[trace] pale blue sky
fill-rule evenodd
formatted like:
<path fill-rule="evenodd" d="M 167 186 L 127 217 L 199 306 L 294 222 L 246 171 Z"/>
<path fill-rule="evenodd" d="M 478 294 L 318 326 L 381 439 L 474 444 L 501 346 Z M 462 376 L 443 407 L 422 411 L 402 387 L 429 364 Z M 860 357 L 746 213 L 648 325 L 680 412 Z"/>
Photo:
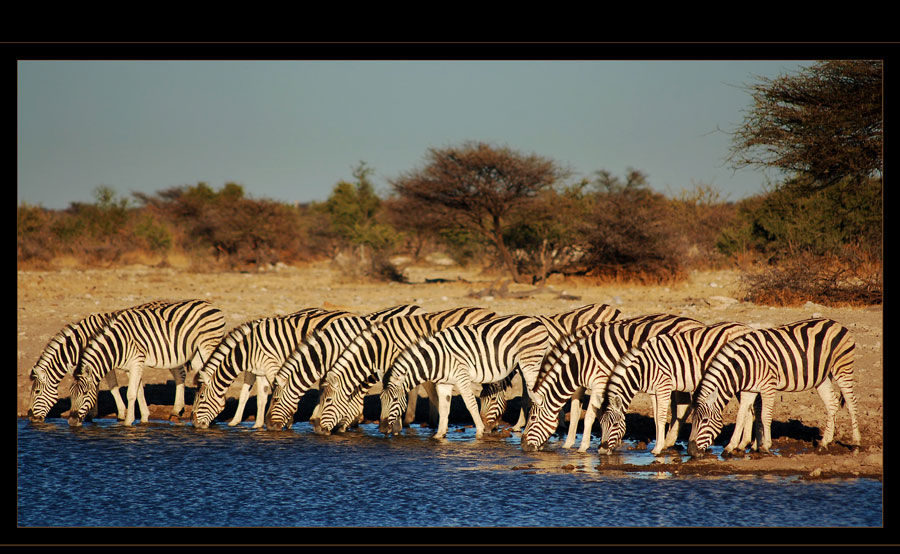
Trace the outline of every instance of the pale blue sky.
<path fill-rule="evenodd" d="M 94 202 L 93 189 L 105 184 L 130 199 L 133 191 L 149 193 L 202 181 L 219 190 L 227 181 L 242 184 L 248 196 L 288 202 L 324 201 L 338 180 L 351 180 L 353 167 L 362 160 L 375 170 L 374 181 L 379 194 L 389 193 L 388 180 L 424 164 L 426 150 L 477 139 L 554 159 L 581 177 L 602 169 L 622 177 L 629 167 L 645 172 L 653 189 L 673 195 L 702 183 L 718 190 L 724 199 L 736 200 L 761 192 L 766 182 L 781 176 L 754 170 L 733 171 L 726 163 L 731 137 L 753 102 L 743 85 L 797 71 L 814 61 L 18 61 L 18 201 L 60 210 L 75 201 Z"/>

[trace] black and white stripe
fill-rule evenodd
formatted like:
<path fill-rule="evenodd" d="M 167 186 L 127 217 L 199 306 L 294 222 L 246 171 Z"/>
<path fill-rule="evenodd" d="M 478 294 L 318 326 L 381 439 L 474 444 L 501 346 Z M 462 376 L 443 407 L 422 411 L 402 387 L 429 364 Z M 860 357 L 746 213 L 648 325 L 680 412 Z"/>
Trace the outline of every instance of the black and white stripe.
<path fill-rule="evenodd" d="M 494 312 L 476 307 L 463 307 L 396 318 L 381 322 L 378 326 L 364 330 L 349 344 L 340 353 L 328 369 L 324 380 L 320 383 L 319 420 L 313 423 L 316 432 L 328 434 L 334 429 L 344 429 L 354 421 L 362 411 L 363 400 L 369 389 L 375 385 L 400 352 L 418 340 L 449 327 L 480 322 L 496 317 Z M 435 406 L 437 402 L 433 386 L 424 387 Z M 410 391 L 410 396 L 417 394 L 415 389 Z"/>
<path fill-rule="evenodd" d="M 775 392 L 793 392 L 816 389 L 826 408 L 827 420 L 820 447 L 825 447 L 834 439 L 835 415 L 845 401 L 851 418 L 852 444 L 858 446 L 861 440 L 857 416 L 857 399 L 854 392 L 854 341 L 848 330 L 836 321 L 823 318 L 814 318 L 777 327 L 750 332 L 724 346 L 711 362 L 699 383 L 692 406 L 692 429 L 688 453 L 697 455 L 710 446 L 722 427 L 723 411 L 730 398 L 745 391 L 752 394 L 742 394 L 737 426 L 741 426 L 749 410 L 748 405 L 758 393 L 762 401 L 760 417 L 762 424 L 761 451 L 768 451 L 771 446 L 771 426 Z M 737 447 L 734 436 L 724 451 L 730 452 Z M 840 397 L 835 395 L 832 382 L 839 387 Z"/>
<path fill-rule="evenodd" d="M 418 384 L 429 381 L 434 382 L 437 388 L 439 421 L 435 438 L 442 438 L 447 432 L 450 401 L 453 388 L 458 390 L 474 420 L 477 437 L 481 436 L 484 429 L 472 389 L 473 383 L 489 383 L 504 380 L 518 365 L 528 385 L 533 383 L 550 338 L 546 327 L 542 321 L 532 316 L 513 315 L 494 318 L 482 323 L 448 328 L 420 341 L 400 354 L 385 374 L 385 387 L 381 394 L 382 409 L 380 427 L 382 433 L 399 432 L 401 427 L 401 415 L 404 410 L 408 391 Z"/>
<path fill-rule="evenodd" d="M 616 320 L 621 314 L 620 310 L 605 304 L 590 304 L 565 312 L 547 316 L 541 315 L 535 316 L 545 323 L 551 338 L 551 345 L 556 345 L 579 330 L 589 325 Z M 487 431 L 495 428 L 506 408 L 507 392 L 514 379 L 511 377 L 498 383 L 489 384 L 484 387 L 480 396 L 482 420 Z M 566 442 L 567 447 L 574 444 L 577 424 L 580 417 L 581 404 L 585 388 L 579 387 L 573 395 L 571 400 L 569 433 Z M 527 408 L 530 402 L 527 392 L 527 387 L 523 386 L 522 403 L 518 420 L 513 426 L 514 431 L 520 430 L 525 425 Z"/>
<path fill-rule="evenodd" d="M 265 416 L 266 428 L 278 430 L 291 425 L 301 399 L 306 392 L 317 385 L 336 358 L 350 342 L 364 330 L 372 326 L 373 322 L 364 317 L 345 317 L 335 320 L 305 337 L 289 355 L 275 376 L 275 386 L 271 405 Z"/>
<path fill-rule="evenodd" d="M 607 453 L 618 446 L 625 433 L 625 414 L 632 400 L 639 391 L 651 394 L 656 431 L 656 441 L 651 453 L 656 455 L 675 444 L 680 426 L 689 414 L 691 394 L 696 388 L 708 364 L 725 344 L 746 333 L 752 331 L 751 327 L 738 323 L 724 322 L 681 332 L 651 337 L 643 344 L 632 348 L 621 357 L 609 378 L 600 423 L 602 434 L 600 453 Z M 666 424 L 671 399 L 673 420 L 667 435 Z"/>
<path fill-rule="evenodd" d="M 532 406 L 521 442 L 523 450 L 532 451 L 541 448 L 557 427 L 559 414 L 564 404 L 580 386 L 591 390 L 591 399 L 585 412 L 584 428 L 580 450 L 586 450 L 590 442 L 592 425 L 604 397 L 607 381 L 620 357 L 631 348 L 642 343 L 652 336 L 677 332 L 704 325 L 694 319 L 666 314 L 652 314 L 624 320 L 587 326 L 561 343 L 548 354 L 541 367 L 537 383 L 532 389 Z"/>
<path fill-rule="evenodd" d="M 189 300 L 180 302 L 161 302 L 156 305 L 136 307 L 124 310 L 90 340 L 84 351 L 81 362 L 73 374 L 75 378 L 71 391 L 72 407 L 69 414 L 69 424 L 79 426 L 96 402 L 99 381 L 110 371 L 121 369 L 129 372 L 125 425 L 131 425 L 135 417 L 134 404 L 136 398 L 141 398 L 141 422 L 147 422 L 149 415 L 143 395 L 138 396 L 144 368 L 177 369 L 190 362 L 196 370 L 207 360 L 224 334 L 225 320 L 222 311 L 203 300 Z M 173 407 L 173 415 L 180 415 L 184 406 L 184 371 L 176 376 L 176 397 Z"/>
<path fill-rule="evenodd" d="M 238 410 L 229 425 L 235 425 L 241 421 L 244 404 L 248 400 L 250 388 L 258 378 L 257 394 L 258 402 L 256 428 L 262 425 L 265 404 L 272 380 L 288 355 L 307 333 L 335 318 L 350 316 L 349 312 L 308 308 L 286 315 L 260 318 L 243 323 L 228 332 L 204 365 L 199 375 L 199 388 L 196 394 L 192 414 L 192 424 L 199 428 L 207 428 L 224 408 L 227 391 L 240 374 L 244 375 Z"/>
<path fill-rule="evenodd" d="M 64 326 L 47 344 L 30 372 L 29 377 L 32 383 L 28 417 L 35 421 L 43 421 L 58 400 L 58 386 L 65 376 L 74 371 L 79 364 L 84 350 L 91 338 L 95 335 L 120 312 L 116 312 L 92 314 L 82 320 Z M 125 420 L 125 405 L 120 395 L 118 381 L 115 371 L 111 371 L 106 374 L 107 385 L 117 405 L 118 419 Z M 95 404 L 91 415 L 95 415 L 96 409 Z M 149 303 L 141 306 L 148 306 L 156 303 Z"/>
<path fill-rule="evenodd" d="M 342 354 L 328 372 L 320 393 L 321 418 L 319 432 L 328 433 L 332 430 L 346 428 L 362 409 L 363 400 L 369 389 L 378 382 L 400 353 L 417 341 L 449 327 L 472 324 L 488 320 L 496 316 L 495 312 L 475 307 L 462 307 L 418 315 L 414 317 L 389 321 L 371 330 L 363 332 Z M 408 396 L 407 413 L 404 418 L 404 423 L 409 424 L 414 414 L 414 403 L 417 398 L 417 389 L 410 389 Z M 428 394 L 433 406 L 438 406 L 434 385 L 423 382 L 422 386 Z"/>
<path fill-rule="evenodd" d="M 49 341 L 29 375 L 32 384 L 28 417 L 33 421 L 43 421 L 58 399 L 58 385 L 66 375 L 75 369 L 80 360 L 83 350 L 90 338 L 108 322 L 113 314 L 93 314 L 75 323 L 68 324 Z M 118 384 L 115 372 L 111 371 L 105 377 L 119 409 L 119 417 L 124 418 L 122 399 L 118 391 Z"/>
<path fill-rule="evenodd" d="M 283 316 L 261 318 L 242 324 L 228 333 L 203 368 L 191 420 L 196 427 L 207 428 L 224 408 L 227 391 L 241 372 L 244 376 L 237 410 L 228 426 L 234 426 L 241 422 L 251 387 L 257 383 L 257 415 L 253 428 L 259 428 L 264 424 L 266 404 L 276 375 L 289 356 L 308 335 L 325 327 L 337 319 L 357 316 L 351 312 L 308 308 Z M 417 305 L 402 305 L 381 310 L 365 316 L 369 320 L 376 321 L 421 310 Z"/>

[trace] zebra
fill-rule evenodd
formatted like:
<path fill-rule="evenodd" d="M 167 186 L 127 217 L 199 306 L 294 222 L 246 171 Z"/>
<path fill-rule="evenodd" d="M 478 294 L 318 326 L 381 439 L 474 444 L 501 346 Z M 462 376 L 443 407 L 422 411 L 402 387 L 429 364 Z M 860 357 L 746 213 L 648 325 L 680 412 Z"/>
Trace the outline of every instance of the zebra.
<path fill-rule="evenodd" d="M 343 351 L 328 371 L 320 389 L 321 415 L 316 432 L 328 434 L 333 430 L 344 430 L 362 410 L 364 398 L 370 388 L 376 384 L 402 351 L 419 340 L 449 327 L 478 323 L 496 317 L 496 312 L 476 307 L 461 307 L 404 318 L 398 318 L 384 322 L 377 327 L 363 332 Z M 405 423 L 410 423 L 415 411 L 409 409 L 417 399 L 416 389 L 411 389 L 408 396 Z M 422 383 L 434 407 L 438 405 L 435 388 L 427 383 Z"/>
<path fill-rule="evenodd" d="M 327 434 L 320 425 L 321 413 L 328 403 L 323 397 L 323 392 L 327 387 L 326 382 L 333 366 L 354 343 L 373 334 L 373 329 L 405 329 L 416 328 L 424 321 L 438 322 L 439 326 L 449 324 L 468 314 L 478 313 L 483 315 L 483 311 L 478 308 L 442 312 L 421 314 L 409 317 L 393 318 L 381 322 L 375 327 L 367 325 L 354 328 L 338 328 L 328 331 L 329 336 L 313 337 L 305 341 L 292 354 L 279 371 L 277 379 L 280 385 L 273 396 L 272 405 L 266 416 L 266 426 L 270 429 L 282 429 L 292 421 L 303 394 L 313 386 L 316 381 L 320 381 L 320 399 L 310 420 L 314 431 L 319 434 Z M 354 411 L 353 416 L 344 427 L 353 422 L 362 411 L 362 395 L 358 407 Z"/>
<path fill-rule="evenodd" d="M 241 422 L 250 389 L 257 380 L 257 414 L 253 428 L 263 427 L 267 399 L 276 374 L 290 354 L 307 335 L 326 326 L 336 319 L 356 316 L 347 311 L 307 308 L 287 315 L 261 318 L 247 322 L 233 329 L 222 341 L 201 371 L 201 376 L 192 414 L 192 422 L 195 427 L 206 428 L 224 408 L 227 390 L 242 371 L 245 377 L 235 414 L 228 426 L 235 426 Z M 374 321 L 414 312 L 422 308 L 414 305 L 401 305 L 375 312 L 364 317 Z"/>
<path fill-rule="evenodd" d="M 290 354 L 277 372 L 271 406 L 265 415 L 266 428 L 272 430 L 280 430 L 292 423 L 301 399 L 306 392 L 317 385 L 340 351 L 361 332 L 374 323 L 363 317 L 348 317 L 336 320 L 305 337 Z"/>
<path fill-rule="evenodd" d="M 738 426 L 750 410 L 746 405 L 758 394 L 762 401 L 760 417 L 762 424 L 761 452 L 768 452 L 771 446 L 771 425 L 775 391 L 796 392 L 816 388 L 826 408 L 827 422 L 819 448 L 825 448 L 833 440 L 836 413 L 845 402 L 851 418 L 852 446 L 859 447 L 861 440 L 858 421 L 853 368 L 855 343 L 847 328 L 832 319 L 812 318 L 772 328 L 753 331 L 724 346 L 710 363 L 699 384 L 692 403 L 692 428 L 689 445 L 689 455 L 697 456 L 710 446 L 722 427 L 723 408 L 731 398 L 742 391 L 753 394 L 742 395 L 738 415 Z M 747 445 L 737 445 L 735 436 L 724 449 L 728 453 Z M 840 390 L 839 399 L 835 394 L 832 380 Z"/>
<path fill-rule="evenodd" d="M 71 373 L 79 364 L 85 347 L 91 338 L 113 319 L 120 311 L 92 314 L 85 318 L 65 326 L 48 342 L 29 374 L 29 378 L 32 383 L 29 409 L 27 415 L 32 421 L 43 421 L 58 399 L 58 386 L 67 373 Z M 117 419 L 125 420 L 125 405 L 121 397 L 117 377 L 115 371 L 109 371 L 105 376 L 109 388 L 117 407 Z M 96 415 L 96 405 L 91 411 L 90 417 Z M 153 302 L 141 306 L 149 306 L 157 303 Z"/>
<path fill-rule="evenodd" d="M 433 438 L 443 438 L 447 431 L 451 394 L 454 387 L 459 391 L 474 421 L 478 439 L 483 435 L 484 428 L 472 389 L 472 383 L 488 383 L 505 379 L 518 365 L 528 385 L 532 384 L 550 339 L 550 335 L 544 323 L 536 317 L 522 315 L 510 315 L 495 318 L 482 323 L 448 328 L 420 341 L 404 351 L 388 369 L 385 376 L 386 385 L 381 394 L 381 414 L 379 429 L 386 434 L 400 432 L 400 415 L 405 409 L 406 391 L 424 381 L 434 381 L 437 390 L 439 417 L 438 429 Z"/>
<path fill-rule="evenodd" d="M 615 320 L 621 315 L 621 311 L 606 304 L 590 304 L 565 312 L 548 316 L 540 315 L 534 316 L 544 322 L 551 336 L 553 346 L 585 326 Z M 481 393 L 481 415 L 486 430 L 492 430 L 498 423 L 506 407 L 506 392 L 512 383 L 512 375 L 511 378 L 484 386 Z M 580 386 L 573 394 L 571 401 L 569 430 L 566 442 L 566 448 L 574 444 L 577 426 L 580 416 L 580 408 L 585 389 Z M 525 423 L 527 405 L 530 401 L 527 394 L 527 388 L 523 386 L 522 403 L 517 422 L 512 427 L 512 431 L 520 431 Z"/>
<path fill-rule="evenodd" d="M 336 317 L 350 316 L 350 312 L 307 308 L 285 315 L 260 318 L 245 322 L 230 330 L 223 338 L 198 374 L 197 386 L 191 418 L 194 427 L 207 428 L 218 414 L 224 409 L 227 390 L 240 374 L 244 374 L 238 408 L 229 426 L 237 425 L 241 420 L 250 389 L 259 377 L 257 389 L 257 411 L 264 405 L 269 392 L 269 381 L 266 375 L 276 373 L 287 354 L 309 330 Z M 261 424 L 262 418 L 257 416 L 257 421 Z"/>
<path fill-rule="evenodd" d="M 202 366 L 202 362 L 209 357 L 224 335 L 225 321 L 223 312 L 206 301 L 197 299 L 126 309 L 90 340 L 84 351 L 81 362 L 73 374 L 75 378 L 71 388 L 72 405 L 68 419 L 70 426 L 80 426 L 88 412 L 96 402 L 99 380 L 108 372 L 120 368 L 129 373 L 128 400 L 124 424 L 130 426 L 135 418 L 134 405 L 145 367 L 175 369 L 190 362 L 195 369 Z M 176 397 L 172 412 L 176 416 L 180 415 L 184 405 L 184 381 L 183 377 L 176 380 Z M 149 415 L 144 396 L 140 394 L 141 422 L 148 422 Z"/>
<path fill-rule="evenodd" d="M 710 361 L 725 344 L 746 333 L 752 331 L 751 327 L 736 322 L 723 322 L 674 334 L 658 335 L 631 349 L 620 358 L 609 378 L 606 391 L 605 408 L 601 411 L 600 424 L 603 438 L 598 453 L 607 454 L 619 445 L 625 431 L 625 412 L 637 392 L 647 392 L 651 394 L 656 431 L 656 443 L 651 452 L 655 456 L 675 444 L 680 426 L 689 414 L 690 395 L 695 389 Z M 665 431 L 670 396 L 673 404 L 673 419 L 667 435 Z M 744 431 L 736 428 L 735 433 Z"/>
<path fill-rule="evenodd" d="M 407 316 L 422 311 L 422 307 L 412 304 L 406 304 L 389 307 L 363 316 L 373 322 L 380 322 L 388 319 Z M 257 407 L 258 411 L 254 428 L 258 428 L 263 425 L 265 409 L 268 395 L 266 391 L 269 384 L 274 385 L 274 377 L 278 370 L 273 370 L 262 379 L 257 389 Z M 242 388 L 238 406 L 234 417 L 228 426 L 235 426 L 242 420 L 244 407 L 249 397 L 249 390 L 259 374 L 256 372 L 250 371 L 245 373 L 245 382 Z M 294 347 L 301 341 L 302 337 L 292 343 Z M 281 357 L 281 364 L 287 357 Z M 326 310 L 316 310 L 320 313 Z"/>
<path fill-rule="evenodd" d="M 601 407 L 608 378 L 620 357 L 632 347 L 642 343 L 652 336 L 678 332 L 704 325 L 700 322 L 690 318 L 665 314 L 650 314 L 629 319 L 588 326 L 555 347 L 543 362 L 536 384 L 532 387 L 533 403 L 521 441 L 522 450 L 535 451 L 542 447 L 557 426 L 559 412 L 564 404 L 579 386 L 591 390 L 590 402 L 585 412 L 583 433 L 580 450 L 586 450 L 591 440 L 591 431 L 597 410 Z"/>

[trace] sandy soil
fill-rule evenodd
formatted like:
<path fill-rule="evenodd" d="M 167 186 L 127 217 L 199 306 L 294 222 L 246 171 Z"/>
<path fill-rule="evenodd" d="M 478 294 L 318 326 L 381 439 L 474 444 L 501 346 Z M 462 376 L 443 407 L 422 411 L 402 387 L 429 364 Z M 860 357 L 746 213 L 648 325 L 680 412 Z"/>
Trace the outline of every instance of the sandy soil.
<path fill-rule="evenodd" d="M 845 446 L 850 440 L 850 419 L 845 409 L 837 414 L 836 443 L 825 452 L 816 452 L 813 441 L 824 421 L 825 411 L 815 391 L 782 394 L 776 399 L 773 435 L 781 456 L 750 456 L 722 461 L 714 457 L 698 460 L 677 454 L 660 458 L 654 469 L 685 475 L 730 473 L 791 474 L 812 478 L 859 476 L 883 478 L 883 308 L 833 308 L 812 304 L 791 308 L 772 308 L 738 301 L 739 274 L 733 271 L 695 272 L 684 282 L 669 286 L 593 285 L 584 281 L 554 277 L 544 289 L 509 284 L 507 296 L 470 296 L 496 284 L 496 278 L 437 259 L 405 269 L 409 284 L 379 284 L 347 278 L 326 262 L 296 267 L 280 265 L 259 272 L 203 273 L 172 267 L 131 266 L 111 269 L 79 269 L 73 266 L 50 271 L 17 271 L 17 417 L 26 415 L 29 398 L 28 373 L 49 339 L 65 325 L 93 313 L 110 311 L 153 300 L 203 298 L 222 308 L 230 328 L 248 319 L 288 313 L 304 307 L 317 306 L 364 313 L 396 304 L 415 303 L 430 311 L 466 305 L 488 307 L 499 313 L 552 314 L 595 302 L 611 304 L 623 311 L 624 317 L 663 312 L 693 317 L 705 322 L 736 321 L 758 327 L 774 326 L 814 316 L 831 317 L 851 329 L 857 345 L 856 368 L 862 447 L 855 452 Z M 649 396 L 639 394 L 630 409 L 645 422 L 651 421 Z M 145 372 L 146 383 L 166 383 L 172 376 L 166 369 Z M 616 463 L 614 457 L 602 466 L 611 471 L 648 470 Z M 151 406 L 151 417 L 164 416 L 169 413 L 166 406 Z M 733 421 L 737 402 L 728 405 L 726 421 Z M 59 388 L 65 398 L 70 377 Z M 119 373 L 119 385 L 127 385 L 125 373 Z M 237 382 L 229 393 L 235 396 L 240 387 Z"/>

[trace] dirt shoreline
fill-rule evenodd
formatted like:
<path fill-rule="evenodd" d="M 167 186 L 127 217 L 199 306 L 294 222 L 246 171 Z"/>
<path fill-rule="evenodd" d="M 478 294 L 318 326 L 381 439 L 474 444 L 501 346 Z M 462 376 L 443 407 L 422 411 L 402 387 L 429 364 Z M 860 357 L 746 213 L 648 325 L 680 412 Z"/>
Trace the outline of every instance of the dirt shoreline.
<path fill-rule="evenodd" d="M 748 455 L 730 460 L 694 459 L 674 451 L 650 466 L 632 466 L 605 461 L 599 466 L 611 472 L 656 471 L 680 475 L 799 475 L 806 479 L 865 477 L 883 479 L 883 307 L 834 308 L 813 304 L 784 308 L 761 306 L 739 301 L 739 273 L 732 271 L 697 272 L 681 283 L 666 286 L 596 285 L 583 281 L 555 277 L 542 289 L 521 285 L 508 285 L 508 295 L 472 296 L 496 284 L 497 278 L 437 260 L 430 263 L 404 268 L 409 284 L 364 282 L 346 277 L 326 262 L 297 267 L 280 265 L 257 272 L 200 273 L 174 267 L 131 266 L 112 269 L 80 269 L 73 267 L 41 271 L 17 270 L 17 417 L 27 414 L 30 387 L 28 374 L 49 339 L 65 325 L 94 313 L 115 310 L 152 300 L 205 298 L 224 311 L 228 328 L 253 318 L 288 313 L 309 306 L 343 309 L 363 313 L 398 304 L 414 303 L 429 311 L 461 306 L 483 306 L 502 314 L 552 314 L 595 302 L 611 304 L 622 311 L 624 317 L 663 312 L 692 317 L 707 323 L 736 321 L 757 327 L 769 327 L 816 316 L 833 318 L 849 328 L 857 344 L 855 363 L 862 446 L 855 452 L 844 446 L 850 439 L 849 414 L 844 408 L 837 414 L 835 444 L 822 454 L 815 450 L 814 436 L 823 424 L 825 411 L 815 390 L 776 396 L 773 433 L 780 456 Z M 644 419 L 651 417 L 649 397 L 640 393 L 629 410 Z M 168 370 L 148 370 L 145 374 L 147 384 L 164 385 L 172 379 Z M 726 422 L 733 422 L 737 404 L 732 401 L 725 412 Z M 66 398 L 69 376 L 60 386 L 61 397 Z M 152 411 L 167 413 L 166 406 L 150 406 Z M 241 383 L 235 383 L 228 395 L 236 396 Z M 118 373 L 120 386 L 128 384 L 124 373 Z"/>

